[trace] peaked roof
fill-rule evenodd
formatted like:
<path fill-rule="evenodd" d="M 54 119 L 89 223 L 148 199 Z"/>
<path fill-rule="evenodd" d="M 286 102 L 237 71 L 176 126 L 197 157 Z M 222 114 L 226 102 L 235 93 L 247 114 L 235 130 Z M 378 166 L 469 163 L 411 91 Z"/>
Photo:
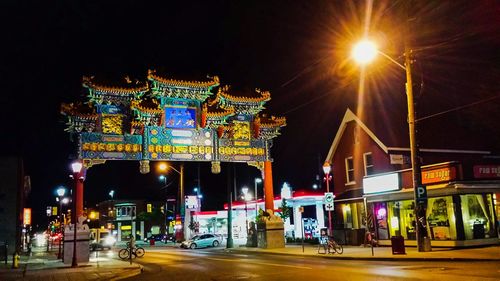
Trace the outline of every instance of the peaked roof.
<path fill-rule="evenodd" d="M 348 108 L 345 113 L 328 153 L 325 161 L 331 163 L 336 150 L 349 123 L 354 121 L 385 153 L 389 153 L 389 151 L 409 151 L 409 143 L 405 146 L 401 145 L 402 139 L 407 142 L 408 133 L 400 134 L 400 140 L 393 140 L 389 137 L 383 141 L 355 114 Z M 455 149 L 455 147 L 449 147 L 445 149 L 438 149 L 424 148 L 420 147 L 420 152 L 449 153 L 462 153 L 483 154 L 487 155 L 492 153 L 490 151 L 478 150 L 473 150 Z M 381 134 L 380 136 L 384 136 L 384 131 L 390 130 L 387 126 L 387 124 L 378 124 L 374 123 L 373 126 L 376 127 Z M 446 132 L 452 138 L 452 133 L 448 130 Z M 390 145 L 386 144 L 390 142 Z"/>
<path fill-rule="evenodd" d="M 386 153 L 388 153 L 388 148 L 368 127 L 348 108 L 345 113 L 339 128 L 333 141 L 328 153 L 327 157 L 325 161 L 331 162 L 334 154 L 338 146 L 347 126 L 349 122 L 355 121 L 368 135 L 373 141 L 379 145 L 382 150 Z"/>

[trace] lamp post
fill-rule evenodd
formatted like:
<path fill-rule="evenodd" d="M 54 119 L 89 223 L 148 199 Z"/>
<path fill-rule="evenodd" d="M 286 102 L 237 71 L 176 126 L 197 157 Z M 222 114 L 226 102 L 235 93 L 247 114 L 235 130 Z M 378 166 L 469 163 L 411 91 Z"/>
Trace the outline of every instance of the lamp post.
<path fill-rule="evenodd" d="M 254 187 L 255 201 L 255 205 L 256 219 L 258 215 L 258 200 L 257 185 L 258 183 L 262 183 L 262 179 L 260 178 L 255 178 L 254 183 L 254 185 L 255 189 Z"/>
<path fill-rule="evenodd" d="M 181 219 L 182 231 L 182 236 L 181 240 L 183 240 L 184 236 L 184 232 L 186 228 L 184 225 L 185 206 L 184 191 L 184 165 L 182 162 L 180 165 L 180 169 L 178 170 L 173 167 L 172 166 L 162 162 L 158 166 L 158 170 L 162 172 L 166 172 L 169 168 L 179 174 L 180 178 L 179 193 L 179 201 L 178 203 L 179 207 L 179 211 Z M 165 179 L 166 181 L 166 176 Z"/>
<path fill-rule="evenodd" d="M 243 187 L 242 190 L 243 195 L 242 198 L 244 200 L 245 204 L 245 226 L 247 234 L 248 237 L 249 228 L 248 221 L 248 214 L 247 209 L 248 211 L 247 204 L 248 200 L 251 198 L 249 193 L 248 192 L 248 187 Z"/>
<path fill-rule="evenodd" d="M 78 266 L 77 261 L 77 255 L 76 251 L 77 243 L 76 244 L 77 236 L 77 221 L 78 217 L 77 212 L 77 204 L 78 198 L 77 186 L 79 182 L 79 181 L 83 180 L 81 176 L 81 173 L 83 165 L 81 161 L 76 161 L 71 164 L 73 175 L 74 182 L 73 203 L 74 212 L 73 210 L 72 214 L 73 228 L 74 232 L 73 239 L 73 248 L 72 263 L 71 267 L 76 267 Z"/>
<path fill-rule="evenodd" d="M 406 82 L 405 86 L 407 98 L 408 122 L 409 130 L 410 148 L 412 172 L 412 180 L 414 192 L 415 207 L 414 212 L 416 220 L 416 233 L 418 252 L 430 251 L 430 245 L 425 246 L 425 239 L 428 235 L 425 225 L 425 217 L 427 206 L 427 196 L 426 187 L 421 184 L 421 167 L 419 161 L 416 132 L 416 123 L 413 92 L 411 68 L 412 59 L 411 58 L 411 51 L 407 42 L 405 42 L 405 48 L 404 55 L 405 59 L 404 66 L 386 54 L 380 51 L 374 43 L 368 40 L 363 40 L 354 47 L 352 55 L 354 59 L 360 63 L 365 64 L 373 60 L 377 54 L 381 54 L 406 72 Z"/>
<path fill-rule="evenodd" d="M 326 192 L 329 193 L 330 191 L 329 183 L 331 179 L 330 173 L 331 169 L 331 167 L 330 163 L 326 162 L 325 162 L 323 166 L 323 170 L 325 175 L 326 188 Z M 329 208 L 328 213 L 328 229 L 329 235 L 333 236 L 332 218 L 331 211 Z"/>
<path fill-rule="evenodd" d="M 56 192 L 58 196 L 57 198 L 59 202 L 59 212 L 60 228 L 61 236 L 59 240 L 58 254 L 57 258 L 60 259 L 62 258 L 61 253 L 61 243 L 63 238 L 64 232 L 64 222 L 62 218 L 62 212 L 63 196 L 65 195 L 66 189 L 63 187 L 59 187 L 56 191 Z"/>

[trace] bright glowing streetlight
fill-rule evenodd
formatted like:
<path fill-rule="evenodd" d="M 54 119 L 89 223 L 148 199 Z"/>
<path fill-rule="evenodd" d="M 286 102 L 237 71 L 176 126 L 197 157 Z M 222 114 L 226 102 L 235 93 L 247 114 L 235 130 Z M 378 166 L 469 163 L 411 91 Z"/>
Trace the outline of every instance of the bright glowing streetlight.
<path fill-rule="evenodd" d="M 366 64 L 372 61 L 376 56 L 378 52 L 377 47 L 375 43 L 369 40 L 366 39 L 361 41 L 355 45 L 352 52 L 352 56 L 357 62 L 362 64 Z"/>
<path fill-rule="evenodd" d="M 425 216 L 427 208 L 427 194 L 426 187 L 421 182 L 421 169 L 418 154 L 416 131 L 416 119 L 415 115 L 411 68 L 412 61 L 411 56 L 412 53 L 406 40 L 404 54 L 405 60 L 404 65 L 398 62 L 388 55 L 378 50 L 375 44 L 367 40 L 364 40 L 355 45 L 352 54 L 353 58 L 361 64 L 365 64 L 373 60 L 376 54 L 379 53 L 405 71 L 406 75 L 406 87 L 407 103 L 409 132 L 412 172 L 415 206 L 414 210 L 416 222 L 416 235 L 418 252 L 431 251 L 429 235 L 425 225 Z"/>

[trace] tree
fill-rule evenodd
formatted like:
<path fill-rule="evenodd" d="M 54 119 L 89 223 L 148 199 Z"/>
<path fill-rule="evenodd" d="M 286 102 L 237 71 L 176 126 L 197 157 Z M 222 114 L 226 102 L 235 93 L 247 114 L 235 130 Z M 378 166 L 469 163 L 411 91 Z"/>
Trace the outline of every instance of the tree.
<path fill-rule="evenodd" d="M 284 221 L 291 216 L 292 212 L 292 207 L 289 207 L 285 198 L 283 198 L 280 206 L 281 212 L 279 212 L 279 215 L 283 221 Z"/>

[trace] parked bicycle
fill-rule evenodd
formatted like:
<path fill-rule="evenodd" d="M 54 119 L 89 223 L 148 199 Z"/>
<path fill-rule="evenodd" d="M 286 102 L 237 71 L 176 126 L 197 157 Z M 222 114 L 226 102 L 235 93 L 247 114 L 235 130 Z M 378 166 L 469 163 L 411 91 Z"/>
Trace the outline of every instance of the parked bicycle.
<path fill-rule="evenodd" d="M 327 254 L 332 254 L 336 253 L 341 254 L 343 253 L 343 246 L 335 241 L 333 238 L 334 237 L 328 237 L 328 239 L 325 237 L 321 244 L 319 245 L 318 250 L 318 254 L 324 254 L 329 253 Z M 321 252 L 320 250 L 322 249 L 323 251 Z"/>
<path fill-rule="evenodd" d="M 135 246 L 136 247 L 131 248 L 130 246 L 130 242 L 127 242 L 127 247 L 120 250 L 118 253 L 119 258 L 123 260 L 126 260 L 130 258 L 140 258 L 144 256 L 145 252 L 144 248 Z"/>
<path fill-rule="evenodd" d="M 334 239 L 330 237 L 330 239 L 328 241 L 328 253 L 335 253 L 342 254 L 343 252 L 343 247 L 342 245 L 337 243 Z"/>

